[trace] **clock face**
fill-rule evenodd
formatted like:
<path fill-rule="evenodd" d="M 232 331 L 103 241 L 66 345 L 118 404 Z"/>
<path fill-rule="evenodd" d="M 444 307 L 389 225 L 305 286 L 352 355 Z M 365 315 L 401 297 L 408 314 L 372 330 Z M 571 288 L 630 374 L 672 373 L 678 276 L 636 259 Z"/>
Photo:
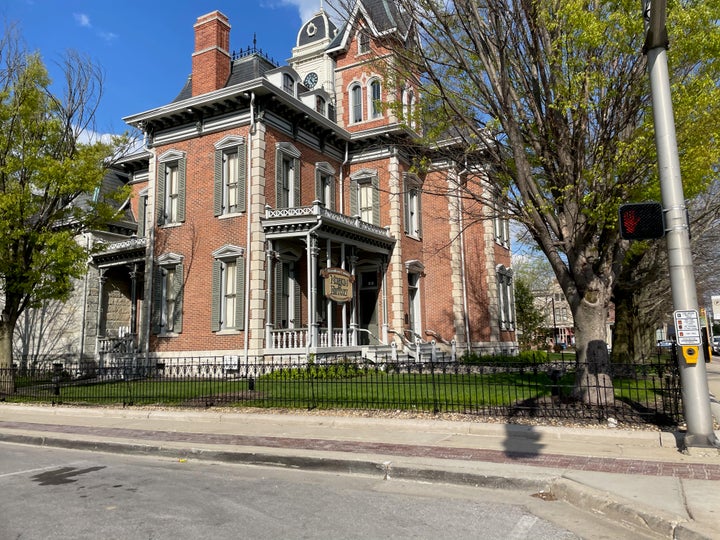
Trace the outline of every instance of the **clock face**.
<path fill-rule="evenodd" d="M 304 84 L 307 88 L 311 89 L 314 88 L 317 83 L 318 79 L 317 73 L 313 72 L 309 72 L 311 73 L 308 73 L 304 80 Z"/>

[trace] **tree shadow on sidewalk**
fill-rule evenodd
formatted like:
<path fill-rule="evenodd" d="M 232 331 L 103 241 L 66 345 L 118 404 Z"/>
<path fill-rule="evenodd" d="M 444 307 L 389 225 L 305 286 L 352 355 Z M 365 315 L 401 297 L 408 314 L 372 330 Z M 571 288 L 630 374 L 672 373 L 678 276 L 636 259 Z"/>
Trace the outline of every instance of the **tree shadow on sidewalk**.
<path fill-rule="evenodd" d="M 542 450 L 545 445 L 539 442 L 541 435 L 534 426 L 513 424 L 506 424 L 505 427 L 506 436 L 503 442 L 504 452 L 507 457 L 511 459 L 524 459 L 539 456 Z"/>

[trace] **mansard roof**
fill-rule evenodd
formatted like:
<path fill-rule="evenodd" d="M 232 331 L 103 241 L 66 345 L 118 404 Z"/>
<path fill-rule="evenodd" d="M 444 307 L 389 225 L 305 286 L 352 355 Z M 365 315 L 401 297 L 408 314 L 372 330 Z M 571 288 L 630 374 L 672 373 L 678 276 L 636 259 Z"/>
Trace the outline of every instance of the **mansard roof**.
<path fill-rule="evenodd" d="M 278 67 L 275 63 L 263 55 L 262 51 L 248 48 L 248 50 L 234 53 L 232 62 L 230 75 L 224 87 L 226 88 L 262 77 L 265 73 Z M 181 91 L 171 103 L 175 103 L 192 97 L 192 74 L 187 80 Z"/>
<path fill-rule="evenodd" d="M 336 26 L 330 19 L 325 11 L 321 10 L 302 26 L 297 37 L 296 46 L 300 47 L 328 39 L 333 39 L 336 35 L 338 30 Z"/>
<path fill-rule="evenodd" d="M 357 0 L 355 5 L 347 21 L 338 33 L 336 37 L 328 47 L 328 52 L 340 52 L 346 49 L 357 23 L 357 19 L 361 16 L 367 21 L 370 30 L 375 38 L 395 32 L 402 41 L 407 40 L 409 33 L 409 17 L 400 10 L 393 0 Z"/>

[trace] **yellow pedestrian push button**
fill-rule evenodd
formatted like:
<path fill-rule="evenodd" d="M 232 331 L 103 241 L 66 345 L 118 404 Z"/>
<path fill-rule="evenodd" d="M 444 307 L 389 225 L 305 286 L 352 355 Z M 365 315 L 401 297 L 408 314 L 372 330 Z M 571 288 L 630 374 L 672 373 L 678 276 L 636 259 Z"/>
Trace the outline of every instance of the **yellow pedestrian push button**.
<path fill-rule="evenodd" d="M 682 353 L 684 359 L 687 364 L 695 364 L 698 362 L 699 352 L 699 348 L 696 346 L 682 346 Z"/>

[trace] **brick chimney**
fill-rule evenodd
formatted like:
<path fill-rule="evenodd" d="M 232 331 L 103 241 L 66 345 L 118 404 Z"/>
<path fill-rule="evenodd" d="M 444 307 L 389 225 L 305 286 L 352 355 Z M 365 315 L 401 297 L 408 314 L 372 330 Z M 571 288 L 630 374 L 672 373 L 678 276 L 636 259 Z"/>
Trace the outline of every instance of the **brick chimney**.
<path fill-rule="evenodd" d="M 229 42 L 230 26 L 228 18 L 219 11 L 214 11 L 198 18 L 194 26 L 195 36 L 195 47 L 192 59 L 192 97 L 223 88 L 230 76 L 231 60 L 229 50 Z"/>

